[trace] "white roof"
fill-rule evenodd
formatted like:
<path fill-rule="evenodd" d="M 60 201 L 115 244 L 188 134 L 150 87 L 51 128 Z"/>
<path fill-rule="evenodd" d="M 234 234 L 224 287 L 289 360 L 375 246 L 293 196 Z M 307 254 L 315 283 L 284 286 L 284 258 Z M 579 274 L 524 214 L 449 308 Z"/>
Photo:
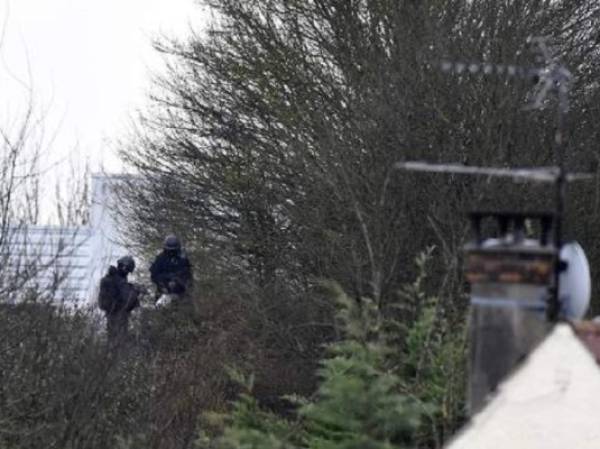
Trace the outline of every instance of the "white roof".
<path fill-rule="evenodd" d="M 501 384 L 497 394 L 481 412 L 474 416 L 471 422 L 447 445 L 445 449 L 600 449 L 600 370 L 593 357 L 575 335 L 571 327 L 565 324 L 558 324 L 549 335 L 514 374 Z"/>

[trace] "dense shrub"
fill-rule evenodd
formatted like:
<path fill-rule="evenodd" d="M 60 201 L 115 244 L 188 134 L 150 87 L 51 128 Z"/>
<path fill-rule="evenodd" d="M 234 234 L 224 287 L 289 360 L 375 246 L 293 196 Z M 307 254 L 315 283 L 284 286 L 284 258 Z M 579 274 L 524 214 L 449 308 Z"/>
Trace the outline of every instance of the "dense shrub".
<path fill-rule="evenodd" d="M 398 302 L 386 305 L 388 309 L 413 303 L 416 308 L 413 324 L 405 325 L 369 298 L 354 299 L 347 296 L 336 283 L 327 285 L 338 305 L 336 319 L 342 339 L 328 346 L 327 355 L 321 362 L 318 389 L 312 397 L 292 398 L 299 407 L 296 419 L 284 419 L 262 409 L 251 393 L 252 382 L 244 383 L 248 389 L 236 403 L 223 437 L 218 446 L 224 449 L 282 448 L 335 449 L 441 447 L 444 439 L 456 429 L 463 419 L 464 332 L 462 325 L 454 326 L 442 315 L 435 298 L 426 298 L 422 287 L 426 257 L 422 255 L 417 259 L 420 274 L 414 283 L 405 287 L 398 296 Z M 215 442 L 205 438 L 198 441 L 198 447 L 213 447 Z"/>
<path fill-rule="evenodd" d="M 148 368 L 133 347 L 125 348 L 117 353 L 105 344 L 91 325 L 88 314 L 78 311 L 71 311 L 44 304 L 27 303 L 19 305 L 1 305 L 0 313 L 0 446 L 8 448 L 34 448 L 41 447 L 86 448 L 107 447 L 115 443 L 115 438 L 143 431 L 139 426 L 148 407 Z"/>
<path fill-rule="evenodd" d="M 74 448 L 136 448 L 249 447 L 346 448 L 357 447 L 434 447 L 461 422 L 462 331 L 449 332 L 450 324 L 436 301 L 423 293 L 425 258 L 420 259 L 421 277 L 398 293 L 397 302 L 381 307 L 368 298 L 354 299 L 345 294 L 336 283 L 325 284 L 316 296 L 333 299 L 336 339 L 326 347 L 296 348 L 296 355 L 311 350 L 310 358 L 294 355 L 284 344 L 277 346 L 260 308 L 248 308 L 248 298 L 213 293 L 186 306 L 163 310 L 143 309 L 134 317 L 130 337 L 117 344 L 108 344 L 97 317 L 90 311 L 69 309 L 35 302 L 0 306 L 0 447 L 12 449 L 47 447 Z M 406 326 L 400 319 L 408 313 L 414 314 L 413 324 Z"/>

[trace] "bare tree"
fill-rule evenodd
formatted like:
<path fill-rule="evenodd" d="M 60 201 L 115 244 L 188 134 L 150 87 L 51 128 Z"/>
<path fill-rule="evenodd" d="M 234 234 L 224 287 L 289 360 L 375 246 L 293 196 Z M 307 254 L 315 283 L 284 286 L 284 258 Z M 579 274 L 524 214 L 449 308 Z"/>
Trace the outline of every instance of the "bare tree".
<path fill-rule="evenodd" d="M 319 355 L 298 350 L 332 338 L 330 307 L 314 287 L 321 278 L 334 279 L 357 300 L 368 295 L 388 314 L 400 314 L 400 321 L 412 323 L 413 310 L 385 310 L 414 272 L 412 261 L 425 247 L 438 246 L 427 282 L 439 288 L 441 300 L 435 305 L 436 337 L 442 340 L 463 322 L 466 303 L 460 267 L 462 246 L 467 233 L 463 212 L 472 208 L 550 209 L 553 197 L 541 188 L 484 179 L 406 174 L 392 170 L 397 161 L 418 160 L 504 167 L 552 165 L 553 107 L 534 112 L 525 109 L 533 86 L 499 77 L 449 76 L 438 69 L 442 60 L 488 61 L 528 66 L 538 64 L 526 41 L 529 35 L 552 37 L 559 55 L 576 72 L 567 165 L 579 169 L 598 158 L 593 142 L 597 133 L 597 46 L 594 31 L 600 18 L 600 5 L 587 1 L 490 0 L 378 1 L 357 0 L 261 1 L 224 0 L 206 2 L 213 8 L 215 20 L 207 34 L 190 36 L 186 41 L 159 40 L 156 48 L 165 55 L 167 74 L 158 80 L 150 105 L 121 154 L 140 178 L 123 198 L 131 238 L 150 253 L 166 232 L 178 232 L 187 244 L 201 284 L 198 301 L 218 283 L 247 296 L 247 310 L 258 310 L 261 353 L 278 353 L 279 369 L 304 356 L 309 366 Z M 570 235 L 591 243 L 598 215 L 585 212 L 595 195 L 590 187 L 576 187 L 581 190 L 570 206 L 579 221 L 569 226 Z M 600 253 L 594 244 L 587 246 L 593 266 Z"/>
<path fill-rule="evenodd" d="M 62 169 L 60 162 L 47 164 L 45 160 L 54 139 L 54 134 L 48 132 L 46 121 L 48 111 L 37 104 L 30 72 L 27 79 L 21 79 L 9 72 L 12 80 L 22 93 L 21 107 L 8 111 L 8 115 L 0 117 L 0 301 L 11 301 L 19 297 L 35 297 L 34 291 L 45 298 L 54 298 L 71 269 L 66 262 L 82 239 L 76 228 L 66 232 L 59 232 L 51 227 L 40 226 L 50 214 L 51 190 L 42 187 L 48 182 L 49 171 Z M 79 174 L 72 166 L 71 174 L 60 189 L 57 184 L 56 197 L 58 221 L 64 226 L 80 225 L 87 221 L 88 194 L 87 189 L 89 171 L 87 167 Z M 0 32 L 0 46 L 1 50 L 9 15 L 7 13 Z"/>
<path fill-rule="evenodd" d="M 307 285 L 312 277 L 335 277 L 358 296 L 366 294 L 382 300 L 411 276 L 409 264 L 416 253 L 433 242 L 442 246 L 446 263 L 456 268 L 465 232 L 461 211 L 474 205 L 508 207 L 525 193 L 518 186 L 445 178 L 417 177 L 393 172 L 393 162 L 409 159 L 458 162 L 468 164 L 525 165 L 551 162 L 552 112 L 529 113 L 523 110 L 530 85 L 509 83 L 503 78 L 448 77 L 436 69 L 442 59 L 488 60 L 526 64 L 535 62 L 526 45 L 528 35 L 553 35 L 568 65 L 585 68 L 585 76 L 578 78 L 574 95 L 582 105 L 573 114 L 577 136 L 570 159 L 574 165 L 595 156 L 588 136 L 596 134 L 591 120 L 595 43 L 592 32 L 576 32 L 573 23 L 595 24 L 598 19 L 597 7 L 589 2 L 506 2 L 446 0 L 442 2 L 377 1 L 330 1 L 245 3 L 235 0 L 210 3 L 218 19 L 207 36 L 192 36 L 188 42 L 158 42 L 157 49 L 167 55 L 168 74 L 158 81 L 153 108 L 143 116 L 133 141 L 123 152 L 124 159 L 140 172 L 144 188 L 131 190 L 133 238 L 154 242 L 167 229 L 177 230 L 217 256 L 214 265 L 251 270 L 263 286 L 282 276 L 289 282 Z M 531 201 L 531 208 L 549 206 L 542 192 Z M 447 291 L 461 289 L 459 278 L 453 275 Z"/>

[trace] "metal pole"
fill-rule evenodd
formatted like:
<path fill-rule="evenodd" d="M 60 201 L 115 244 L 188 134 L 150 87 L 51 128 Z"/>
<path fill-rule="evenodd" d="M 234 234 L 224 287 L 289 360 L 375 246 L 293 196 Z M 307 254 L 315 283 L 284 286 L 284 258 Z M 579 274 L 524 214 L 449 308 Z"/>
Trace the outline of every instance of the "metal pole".
<path fill-rule="evenodd" d="M 563 243 L 562 238 L 562 222 L 564 214 L 564 208 L 566 192 L 566 180 L 565 159 L 564 152 L 565 148 L 566 118 L 569 108 L 569 88 L 570 74 L 566 69 L 559 67 L 554 80 L 558 94 L 557 121 L 554 139 L 555 149 L 555 157 L 559 172 L 556 182 L 556 192 L 555 242 L 555 246 L 557 250 L 557 259 L 555 269 L 555 289 L 551 304 L 550 304 L 548 317 L 552 321 L 556 321 L 559 316 L 561 305 L 561 298 L 559 297 L 560 281 L 560 273 L 563 268 L 560 259 L 560 252 Z"/>
<path fill-rule="evenodd" d="M 560 253 L 562 245 L 562 223 L 564 212 L 565 189 L 566 189 L 564 162 L 563 140 L 564 124 L 564 115 L 559 106 L 557 117 L 557 127 L 555 133 L 555 156 L 559 171 L 556 181 L 555 192 L 556 209 L 555 214 L 555 227 L 554 244 L 557 252 L 554 277 L 554 289 L 548 311 L 548 319 L 553 322 L 557 320 L 560 312 L 561 302 L 559 295 L 560 285 L 560 274 L 561 270 Z"/>

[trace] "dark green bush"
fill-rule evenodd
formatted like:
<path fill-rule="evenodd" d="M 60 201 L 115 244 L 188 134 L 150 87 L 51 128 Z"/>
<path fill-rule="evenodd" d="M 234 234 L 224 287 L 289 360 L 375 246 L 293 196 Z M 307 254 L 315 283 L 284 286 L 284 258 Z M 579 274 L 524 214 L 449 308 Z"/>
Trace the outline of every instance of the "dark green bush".
<path fill-rule="evenodd" d="M 399 296 L 404 304 L 419 300 L 415 320 L 409 325 L 402 325 L 369 298 L 354 299 L 349 297 L 335 284 L 328 285 L 338 305 L 337 322 L 343 338 L 329 346 L 319 372 L 319 383 L 316 393 L 309 398 L 295 399 L 299 407 L 296 419 L 286 420 L 261 409 L 248 390 L 236 404 L 220 446 L 225 449 L 281 448 L 332 449 L 386 449 L 416 447 L 440 447 L 444 437 L 456 429 L 462 417 L 462 396 L 464 348 L 464 333 L 461 326 L 453 328 L 436 310 L 437 300 L 423 296 L 422 286 L 426 257 L 418 258 L 421 274 L 413 284 L 405 288 Z M 199 447 L 212 447 L 201 440 Z M 396 331 L 405 329 L 404 336 Z"/>

